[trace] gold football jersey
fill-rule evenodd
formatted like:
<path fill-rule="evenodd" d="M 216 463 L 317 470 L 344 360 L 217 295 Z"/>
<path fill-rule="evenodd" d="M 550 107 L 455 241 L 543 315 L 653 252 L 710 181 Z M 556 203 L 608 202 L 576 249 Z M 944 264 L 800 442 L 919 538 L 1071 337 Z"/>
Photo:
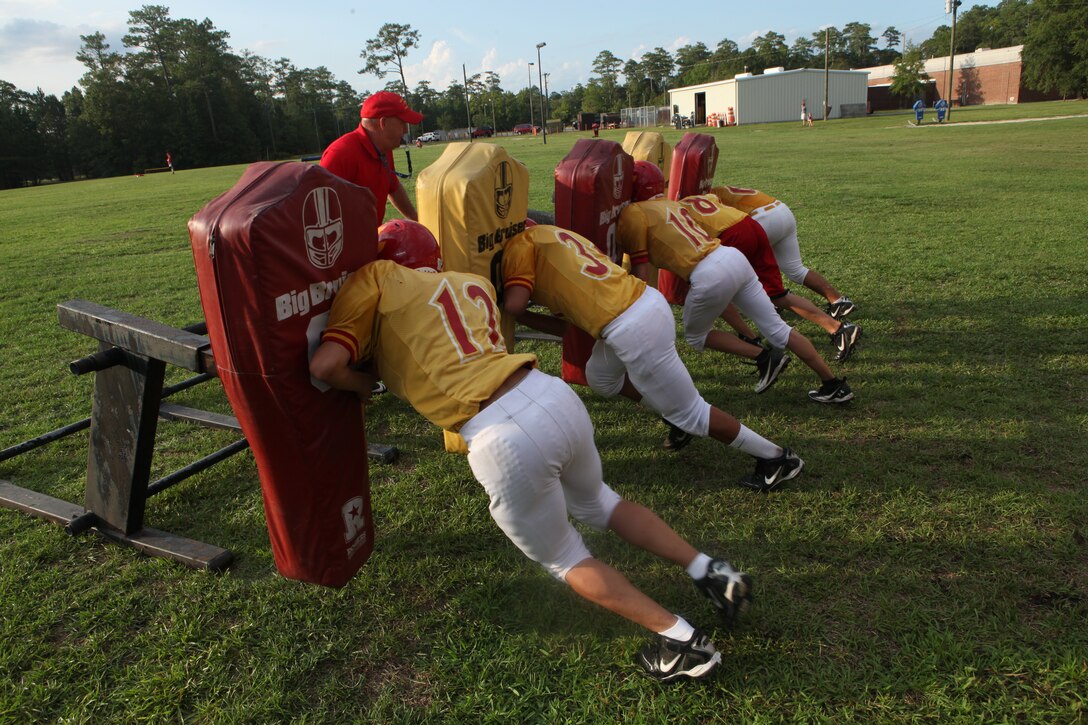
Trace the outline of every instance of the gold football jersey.
<path fill-rule="evenodd" d="M 757 190 L 731 186 L 716 186 L 711 189 L 711 193 L 723 204 L 742 211 L 749 215 L 759 209 L 772 204 L 777 200 L 769 195 Z"/>
<path fill-rule="evenodd" d="M 336 295 L 322 340 L 336 342 L 348 349 L 353 363 L 373 357 L 379 374 L 391 392 L 410 403 L 421 415 L 440 427 L 455 431 L 478 412 L 480 405 L 518 368 L 537 364 L 534 354 L 508 354 L 499 327 L 499 312 L 491 282 L 474 274 L 450 272 L 437 274 L 408 269 L 388 260 L 376 260 L 352 274 Z"/>
<path fill-rule="evenodd" d="M 686 206 L 679 202 L 661 199 L 632 203 L 621 214 L 618 221 L 617 236 L 622 249 L 637 263 L 647 259 L 656 267 L 665 269 L 687 281 L 699 262 L 720 245 L 719 240 L 709 234 L 694 218 Z"/>
<path fill-rule="evenodd" d="M 519 285 L 529 289 L 533 301 L 546 306 L 595 338 L 599 337 L 601 329 L 617 317 L 641 297 L 647 285 L 609 260 L 591 241 L 570 231 L 552 225 L 536 225 L 507 242 L 502 261 L 504 287 Z"/>
<path fill-rule="evenodd" d="M 718 237 L 722 232 L 747 218 L 748 214 L 740 210 L 722 204 L 713 193 L 682 198 L 679 203 L 689 210 L 693 219 L 713 237 Z"/>

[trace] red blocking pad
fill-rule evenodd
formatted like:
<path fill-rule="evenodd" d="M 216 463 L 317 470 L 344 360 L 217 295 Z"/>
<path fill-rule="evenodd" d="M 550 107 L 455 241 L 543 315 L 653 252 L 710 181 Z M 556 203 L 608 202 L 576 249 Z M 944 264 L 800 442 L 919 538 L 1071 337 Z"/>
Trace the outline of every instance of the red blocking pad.
<path fill-rule="evenodd" d="M 219 378 L 256 459 L 271 546 L 278 571 L 288 578 L 335 587 L 343 586 L 368 559 L 374 544 L 363 411 L 357 397 L 310 379 L 309 360 L 323 332 L 334 296 L 349 274 L 376 257 L 377 221 L 373 194 L 310 163 L 264 163 L 252 164 L 233 188 L 206 204 L 188 223 L 202 305 Z"/>
<path fill-rule="evenodd" d="M 667 197 L 672 201 L 695 195 L 709 193 L 713 183 L 718 157 L 718 151 L 714 137 L 707 134 L 689 132 L 684 135 L 673 151 L 668 183 Z M 682 305 L 685 300 L 689 284 L 667 270 L 659 270 L 658 281 L 659 290 L 671 304 Z"/>
<path fill-rule="evenodd" d="M 619 214 L 630 203 L 634 160 L 618 143 L 606 140 L 580 139 L 558 166 L 555 173 L 555 223 L 590 240 L 614 262 L 620 264 L 623 257 L 616 240 L 616 227 Z M 584 368 L 592 351 L 594 339 L 582 330 L 572 327 L 564 334 L 561 377 L 567 382 L 587 385 Z"/>

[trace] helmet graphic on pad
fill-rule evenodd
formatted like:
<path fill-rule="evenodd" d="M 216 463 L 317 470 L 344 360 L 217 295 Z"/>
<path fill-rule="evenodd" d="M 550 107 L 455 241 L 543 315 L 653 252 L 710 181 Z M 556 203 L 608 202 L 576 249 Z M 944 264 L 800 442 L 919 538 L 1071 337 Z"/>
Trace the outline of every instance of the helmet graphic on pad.
<path fill-rule="evenodd" d="M 639 160 L 634 162 L 634 177 L 632 193 L 632 201 L 638 202 L 647 200 L 664 193 L 664 176 L 659 167 L 649 161 Z"/>
<path fill-rule="evenodd" d="M 417 222 L 403 219 L 394 219 L 378 227 L 378 258 L 393 261 L 402 266 L 423 271 L 441 272 L 443 267 L 440 248 L 432 233 L 423 225 Z"/>

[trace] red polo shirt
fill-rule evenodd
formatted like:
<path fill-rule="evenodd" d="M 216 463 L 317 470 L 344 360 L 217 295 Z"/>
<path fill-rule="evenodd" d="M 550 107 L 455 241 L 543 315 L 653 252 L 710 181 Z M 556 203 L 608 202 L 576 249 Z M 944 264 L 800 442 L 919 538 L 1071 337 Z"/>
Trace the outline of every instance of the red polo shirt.
<path fill-rule="evenodd" d="M 328 146 L 321 157 L 320 165 L 336 175 L 357 185 L 366 187 L 373 192 L 376 202 L 376 213 L 379 225 L 384 219 L 388 195 L 400 188 L 400 182 L 393 169 L 393 160 L 392 151 L 387 152 L 383 160 L 361 124 L 352 131 L 345 134 Z"/>

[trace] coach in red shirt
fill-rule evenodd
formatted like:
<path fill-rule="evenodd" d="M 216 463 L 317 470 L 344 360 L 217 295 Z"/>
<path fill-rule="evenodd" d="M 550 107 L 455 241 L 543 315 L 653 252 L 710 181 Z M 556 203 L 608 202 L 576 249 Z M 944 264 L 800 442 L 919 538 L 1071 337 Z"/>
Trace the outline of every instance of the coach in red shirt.
<path fill-rule="evenodd" d="M 359 126 L 330 144 L 323 153 L 320 164 L 331 172 L 346 180 L 369 189 L 374 193 L 379 224 L 384 220 L 387 199 L 391 200 L 394 206 L 406 219 L 419 220 L 416 210 L 394 171 L 392 151 L 400 146 L 410 124 L 417 124 L 424 118 L 421 114 L 410 109 L 404 98 L 394 92 L 382 91 L 367 97 L 361 108 L 361 121 Z"/>

